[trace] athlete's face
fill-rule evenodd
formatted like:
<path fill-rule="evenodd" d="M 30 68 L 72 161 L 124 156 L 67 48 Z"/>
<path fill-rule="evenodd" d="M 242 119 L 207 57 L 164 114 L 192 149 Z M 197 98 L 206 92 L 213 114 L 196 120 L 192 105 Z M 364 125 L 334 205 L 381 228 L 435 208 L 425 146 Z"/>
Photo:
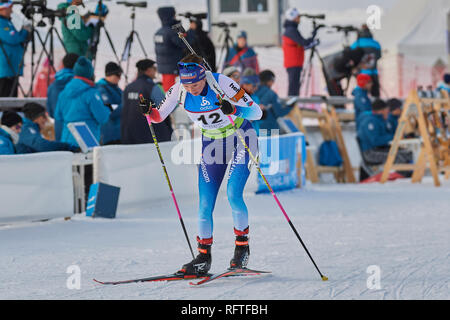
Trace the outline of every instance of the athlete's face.
<path fill-rule="evenodd" d="M 189 84 L 183 84 L 183 85 L 187 92 L 195 96 L 198 96 L 203 90 L 206 83 L 206 79 L 203 79 L 195 83 Z"/>

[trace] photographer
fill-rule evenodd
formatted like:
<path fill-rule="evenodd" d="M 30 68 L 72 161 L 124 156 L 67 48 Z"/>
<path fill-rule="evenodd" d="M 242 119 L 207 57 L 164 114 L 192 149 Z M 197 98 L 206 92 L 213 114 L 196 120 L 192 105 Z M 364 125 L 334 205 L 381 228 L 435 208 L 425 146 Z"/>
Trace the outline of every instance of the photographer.
<path fill-rule="evenodd" d="M 190 27 L 187 33 L 186 38 L 191 45 L 195 52 L 197 52 L 203 57 L 204 57 L 212 69 L 211 72 L 216 72 L 216 59 L 215 48 L 212 42 L 209 37 L 207 32 L 203 31 L 203 25 L 201 19 L 204 16 L 198 15 L 190 15 Z M 206 19 L 206 13 L 204 17 Z"/>
<path fill-rule="evenodd" d="M 90 14 L 82 18 L 76 7 L 80 6 L 80 5 L 84 7 L 83 0 L 68 0 L 64 3 L 60 3 L 57 8 L 59 10 L 64 10 L 68 14 L 64 17 L 60 18 L 64 45 L 66 49 L 67 53 L 75 53 L 80 56 L 85 56 L 91 59 L 93 54 L 89 50 L 89 43 L 94 31 L 94 24 L 89 23 Z M 102 20 L 107 15 L 108 11 L 106 6 L 103 4 L 100 11 L 97 4 L 96 13 L 102 12 L 101 16 Z"/>
<path fill-rule="evenodd" d="M 377 63 L 381 56 L 381 48 L 380 43 L 373 39 L 373 36 L 369 29 L 367 25 L 363 24 L 361 29 L 358 33 L 358 39 L 352 44 L 350 48 L 354 50 L 354 49 L 361 48 L 364 52 L 366 56 L 366 66 L 361 69 L 361 73 L 371 76 L 373 82 L 373 86 L 371 91 L 371 95 L 375 97 L 380 97 L 380 88 L 378 74 Z"/>
<path fill-rule="evenodd" d="M 282 46 L 284 58 L 284 67 L 286 68 L 288 75 L 288 96 L 299 96 L 301 83 L 300 82 L 301 74 L 303 69 L 305 48 L 313 43 L 316 32 L 316 30 L 314 30 L 311 38 L 305 39 L 300 33 L 298 29 L 300 22 L 300 14 L 296 8 L 292 8 L 287 10 L 285 15 L 286 19 L 283 26 L 284 26 L 285 30 L 282 37 Z"/>
<path fill-rule="evenodd" d="M 17 97 L 17 77 L 22 75 L 23 71 L 23 66 L 20 66 L 24 48 L 23 44 L 27 39 L 29 32 L 26 30 L 17 31 L 11 21 L 11 16 L 13 4 L 10 0 L 0 0 L 0 97 Z"/>

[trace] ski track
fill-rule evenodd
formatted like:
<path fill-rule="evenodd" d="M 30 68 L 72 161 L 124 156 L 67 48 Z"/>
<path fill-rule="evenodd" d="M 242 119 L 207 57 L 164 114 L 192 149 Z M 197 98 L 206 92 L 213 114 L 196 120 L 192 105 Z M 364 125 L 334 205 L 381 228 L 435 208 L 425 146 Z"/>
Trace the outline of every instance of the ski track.
<path fill-rule="evenodd" d="M 156 209 L 134 214 L 118 213 L 116 220 L 94 219 L 78 216 L 71 220 L 0 227 L 0 299 L 64 299 L 68 300 L 89 299 L 212 299 L 216 300 L 231 299 L 271 300 L 286 299 L 362 299 L 450 299 L 450 238 L 448 227 L 450 223 L 448 214 L 450 183 L 445 181 L 441 188 L 434 188 L 431 181 L 426 180 L 420 185 L 412 185 L 407 180 L 383 185 L 309 185 L 307 189 L 277 193 L 280 199 L 321 271 L 330 280 L 323 282 L 270 195 L 253 195 L 245 198 L 250 212 L 251 247 L 250 268 L 273 271 L 267 275 L 222 279 L 197 287 L 190 286 L 188 281 L 141 283 L 107 286 L 94 283 L 93 278 L 103 281 L 135 278 L 174 272 L 191 257 L 186 243 L 170 202 L 157 204 Z M 218 197 L 215 214 L 212 273 L 221 272 L 228 266 L 233 250 L 232 220 L 228 203 L 223 197 Z M 197 223 L 195 199 L 179 199 L 187 229 L 193 245 Z M 65 271 L 69 265 L 78 265 L 81 270 L 81 290 L 68 290 L 65 284 L 69 276 Z M 369 275 L 366 270 L 371 265 L 380 266 L 381 289 L 369 290 L 366 284 Z"/>

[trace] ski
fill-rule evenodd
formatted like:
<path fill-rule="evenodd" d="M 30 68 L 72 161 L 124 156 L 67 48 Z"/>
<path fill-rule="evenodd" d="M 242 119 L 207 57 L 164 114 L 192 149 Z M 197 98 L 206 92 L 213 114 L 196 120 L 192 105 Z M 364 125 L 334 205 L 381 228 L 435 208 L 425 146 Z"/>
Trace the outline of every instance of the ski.
<path fill-rule="evenodd" d="M 134 279 L 118 281 L 109 281 L 105 282 L 94 279 L 92 280 L 100 284 L 105 285 L 115 285 L 133 283 L 146 282 L 167 281 L 190 280 L 197 279 L 201 279 L 203 278 L 212 276 L 212 274 L 196 275 L 187 275 L 180 273 L 173 273 L 173 274 L 154 276 L 151 277 Z"/>
<path fill-rule="evenodd" d="M 271 271 L 262 271 L 245 268 L 238 268 L 234 269 L 228 269 L 227 271 L 217 274 L 215 274 L 208 276 L 197 282 L 191 282 L 188 284 L 196 286 L 211 282 L 211 281 L 226 277 L 244 276 L 251 275 L 258 275 L 271 273 Z"/>

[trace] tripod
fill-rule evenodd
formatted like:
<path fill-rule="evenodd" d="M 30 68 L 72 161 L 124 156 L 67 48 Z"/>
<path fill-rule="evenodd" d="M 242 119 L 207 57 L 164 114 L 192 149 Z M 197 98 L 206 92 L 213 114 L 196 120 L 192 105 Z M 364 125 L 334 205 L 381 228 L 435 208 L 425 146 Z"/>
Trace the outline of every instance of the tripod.
<path fill-rule="evenodd" d="M 32 78 L 28 95 L 26 96 L 32 96 L 32 91 L 34 79 L 38 71 L 39 66 L 43 56 L 44 52 L 49 62 L 49 66 L 56 74 L 56 70 L 54 66 L 54 33 L 55 33 L 65 52 L 68 53 L 64 45 L 62 38 L 57 30 L 54 25 L 55 23 L 55 15 L 43 13 L 43 17 L 48 17 L 50 23 L 50 27 L 43 41 L 39 33 L 33 28 L 32 43 L 32 56 L 31 60 L 32 70 Z M 34 65 L 34 56 L 35 52 L 34 33 L 36 33 L 40 42 L 42 46 L 42 49 L 36 63 L 36 67 L 37 68 L 33 69 Z M 38 22 L 38 27 L 44 27 L 45 23 L 42 21 Z M 50 83 L 50 72 L 47 75 L 47 87 Z M 49 48 L 47 51 L 47 43 L 49 40 Z"/>
<path fill-rule="evenodd" d="M 140 37 L 138 33 L 135 29 L 135 6 L 132 6 L 132 12 L 131 16 L 132 24 L 132 29 L 129 35 L 126 40 L 125 46 L 122 55 L 122 61 L 126 61 L 126 66 L 125 79 L 127 84 L 128 82 L 128 75 L 129 67 L 131 52 L 132 45 L 134 40 L 134 36 L 136 36 L 140 45 L 141 49 L 144 54 L 145 58 L 147 58 L 148 57 Z"/>
<path fill-rule="evenodd" d="M 317 42 L 318 43 L 313 43 L 312 47 L 309 49 L 311 50 L 309 58 L 301 74 L 300 83 L 302 87 L 305 82 L 304 91 L 304 95 L 305 97 L 308 93 L 311 79 L 312 76 L 313 62 L 314 57 L 317 56 L 322 64 L 322 69 L 324 64 L 322 58 L 319 53 L 316 47 L 320 44 Z M 313 23 L 314 31 L 315 34 L 319 28 L 320 29 L 324 25 L 320 25 L 318 26 L 316 25 L 316 21 L 314 19 Z M 328 81 L 327 76 L 324 69 L 324 75 L 326 79 L 326 81 Z M 306 84 L 305 81 L 305 77 L 306 79 Z M 300 96 L 302 96 L 301 94 L 300 92 Z"/>
<path fill-rule="evenodd" d="M 227 60 L 229 49 L 234 46 L 234 42 L 230 35 L 230 31 L 229 27 L 236 27 L 236 23 L 230 24 L 222 23 L 219 23 L 215 24 L 211 24 L 214 26 L 218 26 L 223 28 L 223 32 L 219 35 L 218 42 L 220 43 L 223 37 L 223 42 L 221 46 L 220 51 L 218 63 L 219 66 L 221 66 L 221 71 L 223 71 L 224 65 Z"/>
<path fill-rule="evenodd" d="M 119 65 L 120 65 L 120 59 L 119 59 L 115 48 L 112 41 L 109 33 L 105 26 L 104 21 L 103 23 L 102 17 L 104 17 L 102 0 L 99 0 L 98 5 L 98 7 L 100 11 L 98 15 L 99 15 L 99 20 L 95 27 L 93 34 L 90 40 L 89 50 L 91 54 L 92 58 L 94 62 L 94 69 L 97 61 L 96 57 L 99 41 L 100 43 L 100 36 L 102 28 L 104 30 L 110 46 Z"/>

